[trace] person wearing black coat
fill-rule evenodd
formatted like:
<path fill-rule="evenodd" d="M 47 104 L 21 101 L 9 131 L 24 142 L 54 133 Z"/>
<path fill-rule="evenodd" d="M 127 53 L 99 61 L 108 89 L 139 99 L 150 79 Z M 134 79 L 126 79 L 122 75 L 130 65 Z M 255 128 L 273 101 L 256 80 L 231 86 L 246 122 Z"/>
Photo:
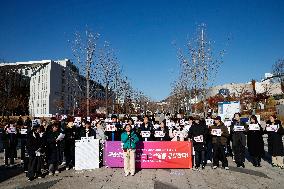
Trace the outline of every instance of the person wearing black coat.
<path fill-rule="evenodd" d="M 58 140 L 58 137 L 60 134 L 58 130 L 58 125 L 54 123 L 51 127 L 51 131 L 48 131 L 46 134 L 47 152 L 47 158 L 49 169 L 49 175 L 51 175 L 59 173 L 58 166 L 60 159 L 60 140 Z"/>
<path fill-rule="evenodd" d="M 202 169 L 204 169 L 206 164 L 206 140 L 208 136 L 209 132 L 208 128 L 204 122 L 200 122 L 199 118 L 197 117 L 196 117 L 193 123 L 188 132 L 188 137 L 193 141 L 193 145 L 195 152 L 195 170 L 198 170 L 200 166 L 201 163 L 202 165 Z"/>
<path fill-rule="evenodd" d="M 277 120 L 277 117 L 273 115 L 274 116 L 270 116 L 270 120 L 268 121 L 267 122 L 267 126 L 271 125 L 277 125 L 278 127 L 278 129 L 274 131 L 268 131 L 267 132 L 267 127 L 265 129 L 266 131 L 265 131 L 268 135 L 268 140 L 267 138 L 268 146 L 268 152 L 272 157 L 272 166 L 276 166 L 281 168 L 284 169 L 283 161 L 284 151 L 282 139 L 282 137 L 284 133 L 284 129 L 282 125 L 280 120 Z"/>
<path fill-rule="evenodd" d="M 261 157 L 263 157 L 265 153 L 264 148 L 263 134 L 263 130 L 261 126 L 258 122 L 257 117 L 254 115 L 252 115 L 250 119 L 250 124 L 257 124 L 258 126 L 258 128 L 251 128 L 249 127 L 247 134 L 247 143 L 248 151 L 252 159 L 253 166 L 258 167 L 260 167 Z"/>
<path fill-rule="evenodd" d="M 75 166 L 75 143 L 76 131 L 74 127 L 73 122 L 69 122 L 66 127 L 65 130 L 65 135 L 64 140 L 65 138 L 64 148 L 64 152 L 66 159 L 66 170 L 68 170 Z"/>
<path fill-rule="evenodd" d="M 144 141 L 154 141 L 154 128 L 151 122 L 150 122 L 148 117 L 146 116 L 145 115 L 143 122 L 140 127 L 141 132 L 144 131 L 150 131 L 151 135 L 150 133 L 150 137 L 147 137 L 141 139 Z M 139 134 L 142 136 L 142 133 Z"/>
<path fill-rule="evenodd" d="M 10 123 L 4 128 L 3 137 L 3 144 L 5 151 L 5 164 L 7 167 L 9 158 L 10 160 L 10 165 L 13 165 L 14 163 L 14 157 L 15 159 L 17 155 L 16 152 L 16 148 L 18 144 L 18 131 L 14 125 L 12 124 L 14 123 Z"/>
<path fill-rule="evenodd" d="M 230 132 L 232 136 L 232 144 L 234 155 L 235 162 L 237 166 L 237 167 L 241 167 L 245 168 L 244 161 L 245 163 L 245 153 L 246 139 L 247 125 L 243 122 L 240 121 L 240 117 L 241 117 L 240 113 L 235 113 L 234 116 L 233 121 L 230 127 Z M 235 128 L 239 126 L 243 127 L 243 130 L 237 130 L 237 128 Z"/>
<path fill-rule="evenodd" d="M 166 120 L 163 120 L 160 125 L 161 126 L 154 131 L 163 131 L 164 135 L 164 137 L 157 137 L 155 138 L 157 142 L 158 141 L 170 141 L 169 130 L 167 126 L 166 125 Z"/>
<path fill-rule="evenodd" d="M 28 177 L 28 180 L 32 180 L 37 177 L 40 178 L 42 177 L 41 169 L 43 165 L 42 164 L 43 162 L 41 158 L 42 158 L 42 156 L 44 145 L 42 137 L 40 135 L 40 127 L 39 125 L 35 125 L 31 131 L 29 131 L 27 138 L 27 144 L 28 164 L 28 171 L 26 176 Z"/>
<path fill-rule="evenodd" d="M 80 139 L 83 137 L 92 137 L 96 138 L 96 131 L 91 127 L 91 123 L 87 121 L 86 120 L 85 125 L 84 127 L 81 127 L 80 131 L 79 129 L 80 135 Z"/>
<path fill-rule="evenodd" d="M 113 115 L 111 116 L 112 124 L 115 125 L 115 131 L 106 131 L 105 134 L 107 137 L 107 141 L 121 141 L 121 134 L 122 134 L 124 130 L 122 125 L 120 124 L 116 115 Z"/>
<path fill-rule="evenodd" d="M 31 127 L 30 127 L 23 125 L 22 125 L 20 129 L 20 133 L 19 137 L 20 135 L 21 147 L 21 163 L 25 164 L 24 165 L 24 170 L 27 171 L 28 169 L 28 158 L 26 156 L 27 149 L 26 149 L 27 141 L 28 133 L 31 131 Z"/>

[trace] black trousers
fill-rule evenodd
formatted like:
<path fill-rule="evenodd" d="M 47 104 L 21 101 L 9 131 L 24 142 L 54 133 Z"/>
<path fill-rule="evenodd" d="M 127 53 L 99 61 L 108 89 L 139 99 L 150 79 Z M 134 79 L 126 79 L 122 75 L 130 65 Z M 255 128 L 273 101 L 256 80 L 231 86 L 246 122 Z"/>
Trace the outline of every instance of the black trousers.
<path fill-rule="evenodd" d="M 213 166 L 219 166 L 219 161 L 223 162 L 222 163 L 222 167 L 227 167 L 228 165 L 228 163 L 225 152 L 226 148 L 226 146 L 225 145 L 217 144 L 213 144 Z"/>
<path fill-rule="evenodd" d="M 23 138 L 21 140 L 21 160 L 24 160 L 25 159 L 25 155 L 26 149 L 27 139 Z"/>
<path fill-rule="evenodd" d="M 234 148 L 234 155 L 235 163 L 238 165 L 240 165 L 244 163 L 245 161 L 245 146 L 244 146 L 240 143 L 239 143 L 235 145 Z"/>
<path fill-rule="evenodd" d="M 16 155 L 15 156 L 16 147 L 14 146 L 9 147 L 5 148 L 5 165 L 8 165 L 8 159 L 10 159 L 10 164 L 14 164 L 14 159 Z"/>
<path fill-rule="evenodd" d="M 252 162 L 254 166 L 260 166 L 261 158 L 261 156 L 252 156 L 251 159 L 252 157 Z"/>
<path fill-rule="evenodd" d="M 35 178 L 37 176 L 41 176 L 41 173 L 42 161 L 40 156 L 33 156 L 31 157 L 30 155 L 29 159 L 28 168 L 27 177 L 31 179 Z"/>
<path fill-rule="evenodd" d="M 195 151 L 195 165 L 196 167 L 200 167 L 200 164 L 204 165 L 206 164 L 206 160 L 205 155 L 206 154 L 205 150 L 197 150 L 199 151 Z"/>
<path fill-rule="evenodd" d="M 65 146 L 65 149 L 64 154 L 66 158 L 66 167 L 73 168 L 71 167 L 75 166 L 75 146 L 71 145 L 69 146 Z"/>

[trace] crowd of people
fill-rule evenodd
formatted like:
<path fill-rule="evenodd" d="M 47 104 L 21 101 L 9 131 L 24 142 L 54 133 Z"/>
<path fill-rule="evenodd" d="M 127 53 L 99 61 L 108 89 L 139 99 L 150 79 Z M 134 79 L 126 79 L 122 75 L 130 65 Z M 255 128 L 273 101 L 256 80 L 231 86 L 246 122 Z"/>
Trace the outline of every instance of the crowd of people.
<path fill-rule="evenodd" d="M 272 158 L 272 166 L 277 167 L 284 168 L 283 161 L 284 152 L 282 138 L 284 134 L 284 129 L 276 116 L 271 116 L 267 122 L 265 128 L 261 126 L 256 116 L 251 115 L 248 122 L 242 121 L 240 113 L 235 113 L 231 121 L 223 122 L 220 116 L 212 117 L 213 116 L 201 117 L 197 115 L 183 118 L 179 118 L 166 114 L 165 119 L 156 121 L 153 117 L 146 116 L 128 117 L 121 119 L 114 115 L 107 119 L 98 117 L 83 119 L 79 122 L 69 115 L 61 119 L 53 118 L 47 121 L 43 119 L 38 123 L 34 123 L 28 116 L 24 121 L 21 117 L 15 122 L 11 121 L 3 125 L 2 140 L 5 152 L 5 165 L 9 166 L 14 164 L 17 157 L 17 150 L 18 142 L 20 142 L 21 160 L 28 179 L 29 180 L 42 177 L 46 169 L 49 175 L 59 174 L 59 165 L 64 165 L 66 171 L 75 167 L 75 140 L 79 140 L 83 137 L 93 137 L 100 140 L 102 146 L 105 141 L 120 141 L 123 143 L 124 165 L 125 176 L 131 175 L 135 175 L 135 150 L 137 141 L 192 141 L 194 152 L 194 170 L 204 169 L 208 163 L 213 163 L 212 169 L 218 168 L 220 163 L 225 170 L 229 170 L 227 157 L 231 156 L 237 167 L 241 167 L 245 168 L 245 162 L 246 146 L 249 153 L 252 164 L 256 167 L 261 167 L 261 160 L 265 155 L 263 135 L 267 133 L 268 153 Z M 111 131 L 109 128 L 110 125 L 114 127 Z"/>

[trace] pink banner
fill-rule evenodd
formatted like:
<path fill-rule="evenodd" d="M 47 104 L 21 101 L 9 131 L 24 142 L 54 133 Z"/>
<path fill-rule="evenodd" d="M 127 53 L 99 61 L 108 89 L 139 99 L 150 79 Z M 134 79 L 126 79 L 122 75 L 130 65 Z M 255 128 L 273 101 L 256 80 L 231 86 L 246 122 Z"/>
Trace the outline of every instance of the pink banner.
<path fill-rule="evenodd" d="M 178 141 L 176 142 L 170 141 L 152 142 L 138 142 L 136 150 L 136 167 L 139 168 L 192 168 L 192 146 L 191 142 L 187 141 Z M 123 152 L 122 147 L 120 141 L 106 141 L 104 149 L 104 157 L 105 165 L 109 167 L 123 167 Z"/>

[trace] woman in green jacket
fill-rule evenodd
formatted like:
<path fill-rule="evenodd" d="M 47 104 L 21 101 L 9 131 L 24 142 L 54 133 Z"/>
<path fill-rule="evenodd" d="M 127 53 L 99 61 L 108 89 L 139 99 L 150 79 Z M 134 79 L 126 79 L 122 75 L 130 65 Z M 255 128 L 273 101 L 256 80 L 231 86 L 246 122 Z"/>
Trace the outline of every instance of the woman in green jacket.
<path fill-rule="evenodd" d="M 124 131 L 121 135 L 121 140 L 123 144 L 124 158 L 124 166 L 125 176 L 128 176 L 130 173 L 133 177 L 135 173 L 135 158 L 136 144 L 139 140 L 139 139 L 136 134 L 132 131 L 132 126 L 129 124 L 128 123 L 125 127 L 125 133 Z"/>

